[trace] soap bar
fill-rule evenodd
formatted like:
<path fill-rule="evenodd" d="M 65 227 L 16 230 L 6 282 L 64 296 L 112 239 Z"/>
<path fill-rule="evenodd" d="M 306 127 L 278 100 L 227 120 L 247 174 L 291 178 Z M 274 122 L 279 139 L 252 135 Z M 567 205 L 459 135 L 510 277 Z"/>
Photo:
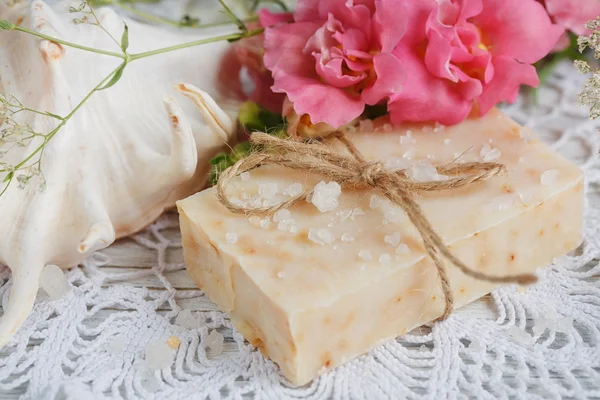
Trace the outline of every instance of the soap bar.
<path fill-rule="evenodd" d="M 240 177 L 228 186 L 228 196 L 251 205 L 272 205 L 304 190 L 316 188 L 313 197 L 269 218 L 233 214 L 218 202 L 214 187 L 178 202 L 185 259 L 190 276 L 222 310 L 230 314 L 233 323 L 246 339 L 279 365 L 286 378 L 294 384 L 305 384 L 320 374 L 367 351 L 383 341 L 405 333 L 442 315 L 444 300 L 435 266 L 425 251 L 419 234 L 404 212 L 373 190 L 338 188 L 319 175 L 272 166 L 263 166 Z M 413 179 L 423 181 L 448 179 L 431 167 L 453 162 L 492 161 L 505 164 L 508 174 L 456 190 L 417 196 L 417 200 L 432 225 L 454 254 L 471 268 L 492 275 L 508 275 L 533 272 L 577 247 L 582 242 L 583 176 L 579 169 L 540 142 L 532 131 L 519 125 L 496 109 L 483 118 L 468 120 L 457 126 L 408 125 L 392 128 L 388 125 L 363 126 L 363 131 L 347 134 L 368 160 L 380 160 L 391 169 L 404 169 Z M 446 264 L 457 308 L 490 292 L 498 286 L 466 276 L 450 263 Z"/>

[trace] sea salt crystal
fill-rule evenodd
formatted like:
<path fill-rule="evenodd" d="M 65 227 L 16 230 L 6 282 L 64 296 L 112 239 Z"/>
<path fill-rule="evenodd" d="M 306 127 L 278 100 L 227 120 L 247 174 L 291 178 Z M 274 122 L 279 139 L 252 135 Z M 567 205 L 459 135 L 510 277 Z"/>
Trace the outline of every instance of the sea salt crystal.
<path fill-rule="evenodd" d="M 171 366 L 174 360 L 174 353 L 165 341 L 161 340 L 155 340 L 148 343 L 145 347 L 145 366 L 151 370 L 156 370 L 166 368 Z"/>
<path fill-rule="evenodd" d="M 362 216 L 366 215 L 364 211 L 360 208 L 354 208 L 354 211 L 353 209 L 351 219 L 353 220 L 358 216 Z"/>
<path fill-rule="evenodd" d="M 400 140 L 400 144 L 412 144 L 416 142 L 412 136 L 412 132 L 411 130 L 407 130 L 406 133 L 406 135 L 400 137 L 399 142 Z"/>
<path fill-rule="evenodd" d="M 346 210 L 342 210 L 335 214 L 340 217 L 340 222 L 342 222 L 346 220 L 352 216 L 352 210 L 350 209 L 344 209 Z"/>
<path fill-rule="evenodd" d="M 436 123 L 433 131 L 436 133 L 441 132 L 445 130 L 446 126 L 438 123 L 437 121 Z"/>
<path fill-rule="evenodd" d="M 291 212 L 287 209 L 281 209 L 277 211 L 276 211 L 273 216 L 273 221 L 278 222 L 279 222 L 290 219 L 291 217 Z"/>
<path fill-rule="evenodd" d="M 359 258 L 360 258 L 365 261 L 371 261 L 372 259 L 372 255 L 371 251 L 367 250 L 360 250 L 358 254 Z"/>
<path fill-rule="evenodd" d="M 474 339 L 473 339 L 469 345 L 468 348 L 476 352 L 481 352 L 479 351 L 485 350 L 485 346 L 482 345 L 478 340 Z"/>
<path fill-rule="evenodd" d="M 197 325 L 198 321 L 196 320 L 192 314 L 191 310 L 187 309 L 183 309 L 183 310 L 179 312 L 175 320 L 175 324 L 183 328 L 188 329 L 193 329 L 197 327 Z"/>
<path fill-rule="evenodd" d="M 406 159 L 410 160 L 414 157 L 415 153 L 414 149 L 410 149 L 404 153 L 402 157 Z"/>
<path fill-rule="evenodd" d="M 51 300 L 57 300 L 67 293 L 71 290 L 71 286 L 62 270 L 57 265 L 48 265 L 43 268 L 39 280 L 40 286 L 46 293 Z"/>
<path fill-rule="evenodd" d="M 447 176 L 438 174 L 436 167 L 432 165 L 429 161 L 421 160 L 413 165 L 411 168 L 406 171 L 406 174 L 413 180 L 417 182 L 442 181 L 450 179 Z"/>
<path fill-rule="evenodd" d="M 551 185 L 555 183 L 556 183 L 557 180 L 559 176 L 559 171 L 555 169 L 549 169 L 551 170 L 547 170 L 541 174 L 541 178 L 540 179 L 543 186 Z"/>
<path fill-rule="evenodd" d="M 488 144 L 484 144 L 480 152 L 480 156 L 483 157 L 483 161 L 486 162 L 491 162 L 496 160 L 500 158 L 501 154 L 501 151 L 497 148 L 493 148 Z"/>
<path fill-rule="evenodd" d="M 250 216 L 248 219 L 248 220 L 252 225 L 256 226 L 260 226 L 260 224 L 261 218 L 257 216 Z"/>
<path fill-rule="evenodd" d="M 395 158 L 391 158 L 387 159 L 384 163 L 384 166 L 388 169 L 394 171 L 403 170 L 409 168 L 412 164 L 410 161 L 405 158 L 401 158 L 393 157 Z"/>
<path fill-rule="evenodd" d="M 310 228 L 308 235 L 309 240 L 317 244 L 322 245 L 330 244 L 334 242 L 335 238 L 331 232 L 327 229 L 323 228 Z"/>
<path fill-rule="evenodd" d="M 524 162 L 525 160 L 525 158 L 523 157 L 519 157 L 518 162 L 516 163 L 520 164 Z"/>
<path fill-rule="evenodd" d="M 420 352 L 428 352 L 429 350 L 429 348 L 425 345 L 424 344 L 420 346 L 419 349 Z"/>
<path fill-rule="evenodd" d="M 125 335 L 117 335 L 108 343 L 108 347 L 107 349 L 109 354 L 117 356 L 122 355 L 127 343 L 127 339 Z"/>
<path fill-rule="evenodd" d="M 154 393 L 158 392 L 161 388 L 161 384 L 159 380 L 154 375 L 153 371 L 148 371 L 147 369 L 147 373 L 146 373 L 142 376 L 141 383 L 144 388 L 150 393 Z"/>
<path fill-rule="evenodd" d="M 503 195 L 497 196 L 491 199 L 484 207 L 485 210 L 494 211 L 504 211 L 510 208 L 516 203 L 517 197 L 515 194 L 505 194 Z"/>
<path fill-rule="evenodd" d="M 227 232 L 225 236 L 226 238 L 226 242 L 229 244 L 233 244 L 237 243 L 238 239 L 238 237 L 237 233 L 229 232 Z"/>
<path fill-rule="evenodd" d="M 242 181 L 249 181 L 251 177 L 249 172 L 244 172 L 240 174 L 240 177 Z"/>
<path fill-rule="evenodd" d="M 378 195 L 374 194 L 372 196 L 371 194 L 369 205 L 371 209 L 377 209 L 381 207 L 385 204 L 384 201 L 384 199 Z"/>
<path fill-rule="evenodd" d="M 295 225 L 295 220 L 291 219 L 285 219 L 287 220 L 280 221 L 277 226 L 277 229 L 281 231 L 283 231 L 290 232 Z"/>
<path fill-rule="evenodd" d="M 390 235 L 386 235 L 384 238 L 384 242 L 391 245 L 395 247 L 400 243 L 401 237 L 400 233 L 398 232 L 396 232 Z"/>
<path fill-rule="evenodd" d="M 212 330 L 209 334 L 206 339 L 205 348 L 210 349 L 213 355 L 220 355 L 223 351 L 223 347 L 224 339 L 223 335 L 216 330 Z"/>
<path fill-rule="evenodd" d="M 278 184 L 276 183 L 261 183 L 259 186 L 259 196 L 263 198 L 264 199 L 272 199 L 278 192 Z"/>
<path fill-rule="evenodd" d="M 387 123 L 383 125 L 383 130 L 386 132 L 391 132 L 393 130 L 393 126 L 391 124 Z"/>
<path fill-rule="evenodd" d="M 289 186 L 288 187 L 284 192 L 284 196 L 285 195 L 292 197 L 296 197 L 302 194 L 304 190 L 304 188 L 302 184 L 298 183 L 294 183 Z"/>
<path fill-rule="evenodd" d="M 444 141 L 443 141 L 445 145 L 450 145 L 451 143 L 451 139 L 447 138 L 448 139 L 444 139 Z"/>
<path fill-rule="evenodd" d="M 297 233 L 298 231 L 298 229 L 296 225 L 294 225 L 290 227 L 289 232 L 292 233 Z"/>
<path fill-rule="evenodd" d="M 530 142 L 536 139 L 536 135 L 531 129 L 523 128 L 520 131 L 520 136 L 524 141 L 529 142 Z"/>
<path fill-rule="evenodd" d="M 534 338 L 526 332 L 522 330 L 516 326 L 512 325 L 509 331 L 509 332 L 513 338 L 522 344 L 527 345 L 533 345 L 535 342 Z"/>
<path fill-rule="evenodd" d="M 285 277 L 285 273 L 283 271 L 279 271 L 277 274 L 278 279 L 279 278 L 281 278 Z"/>
<path fill-rule="evenodd" d="M 391 255 L 387 253 L 382 253 L 379 258 L 379 262 L 382 264 L 389 264 L 391 261 Z"/>
<path fill-rule="evenodd" d="M 269 217 L 266 217 L 260 220 L 260 227 L 264 229 L 268 228 L 270 226 L 271 222 Z"/>
<path fill-rule="evenodd" d="M 410 254 L 410 248 L 405 244 L 403 243 L 399 245 L 398 246 L 396 249 L 396 254 Z"/>
<path fill-rule="evenodd" d="M 352 242 L 356 239 L 351 234 L 345 233 L 341 236 L 341 240 L 344 242 Z"/>
<path fill-rule="evenodd" d="M 311 203 L 317 207 L 320 212 L 326 212 L 334 210 L 338 207 L 338 199 L 341 194 L 341 186 L 336 182 L 331 182 L 327 183 L 322 181 L 315 186 L 311 200 Z"/>

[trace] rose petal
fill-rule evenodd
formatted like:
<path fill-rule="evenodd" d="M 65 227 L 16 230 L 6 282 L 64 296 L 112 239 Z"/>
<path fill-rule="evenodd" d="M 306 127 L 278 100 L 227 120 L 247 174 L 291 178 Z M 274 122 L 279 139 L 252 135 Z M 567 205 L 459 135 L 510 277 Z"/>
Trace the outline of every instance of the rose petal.
<path fill-rule="evenodd" d="M 297 2 L 296 7 L 294 14 L 294 20 L 298 22 L 303 21 L 309 21 L 313 22 L 326 18 L 321 18 L 319 11 L 319 0 L 303 0 Z"/>
<path fill-rule="evenodd" d="M 600 1 L 592 0 L 545 0 L 545 4 L 548 12 L 554 19 L 557 23 L 579 35 L 589 34 L 591 32 L 585 28 L 585 23 L 600 16 Z"/>
<path fill-rule="evenodd" d="M 303 50 L 308 40 L 317 30 L 322 25 L 312 22 L 298 22 L 291 24 L 279 25 L 265 30 L 265 39 L 264 43 L 265 47 L 264 64 L 272 73 L 277 82 L 277 75 L 289 75 L 316 76 L 314 69 L 314 59 L 303 54 Z"/>
<path fill-rule="evenodd" d="M 403 17 L 407 12 L 406 3 L 395 0 L 382 0 L 376 3 L 376 10 L 374 16 L 375 21 L 374 28 L 381 47 L 381 52 L 387 53 L 392 52 L 406 32 L 409 20 Z"/>
<path fill-rule="evenodd" d="M 519 85 L 524 84 L 535 87 L 539 84 L 539 79 L 535 68 L 531 65 L 522 63 L 506 57 L 494 57 L 492 61 L 494 68 L 494 78 L 484 87 L 482 95 L 478 99 L 481 115 L 485 114 L 498 103 L 504 101 L 511 103 L 516 101 L 519 91 Z"/>
<path fill-rule="evenodd" d="M 364 102 L 359 98 L 346 93 L 344 90 L 325 85 L 317 80 L 302 77 L 292 76 L 283 76 L 277 80 L 273 90 L 277 92 L 285 92 L 293 103 L 294 109 L 298 115 L 308 114 L 313 124 L 320 122 L 324 122 L 336 128 L 338 128 L 348 123 L 359 116 L 364 110 Z"/>
<path fill-rule="evenodd" d="M 316 62 L 316 71 L 326 84 L 339 88 L 344 88 L 349 87 L 361 81 L 366 76 L 363 72 L 355 76 L 345 75 L 342 70 L 343 59 L 339 58 L 332 59 L 324 64 L 321 54 L 316 54 L 314 55 Z"/>
<path fill-rule="evenodd" d="M 495 56 L 503 56 L 510 57 L 529 64 L 535 63 L 550 52 L 564 31 L 562 27 L 552 23 L 543 6 L 535 0 L 483 0 L 484 7 L 481 14 L 473 18 L 473 23 L 482 30 L 485 44 Z"/>
<path fill-rule="evenodd" d="M 293 13 L 271 13 L 268 9 L 264 8 L 259 11 L 259 19 L 261 26 L 265 27 L 272 26 L 283 23 L 288 23 L 293 21 Z"/>
<path fill-rule="evenodd" d="M 402 46 L 393 53 L 401 60 L 405 67 L 408 75 L 402 91 L 391 96 L 388 106 L 392 123 L 397 124 L 407 121 L 419 122 L 426 121 L 436 121 L 445 125 L 457 124 L 465 119 L 471 110 L 473 99 L 464 99 L 461 92 L 456 90 L 456 84 L 444 79 L 437 78 L 430 74 L 423 62 L 415 52 Z"/>
<path fill-rule="evenodd" d="M 404 66 L 401 61 L 392 54 L 387 53 L 376 55 L 373 59 L 374 68 L 377 78 L 373 86 L 364 90 L 361 95 L 362 98 L 367 104 L 374 105 L 385 98 L 401 91 L 406 78 L 406 72 Z"/>

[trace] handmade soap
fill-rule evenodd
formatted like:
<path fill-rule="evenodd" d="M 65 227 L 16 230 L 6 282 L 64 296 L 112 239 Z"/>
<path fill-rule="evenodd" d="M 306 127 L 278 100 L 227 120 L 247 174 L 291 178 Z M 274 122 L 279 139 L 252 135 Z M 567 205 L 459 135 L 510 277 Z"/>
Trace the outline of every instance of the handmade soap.
<path fill-rule="evenodd" d="M 264 166 L 243 175 L 228 186 L 229 196 L 249 205 L 271 205 L 296 195 L 306 189 L 316 189 L 311 198 L 268 218 L 229 213 L 219 202 L 214 189 L 208 189 L 178 203 L 187 269 L 193 279 L 222 310 L 229 313 L 234 324 L 248 340 L 279 365 L 284 375 L 295 384 L 307 383 L 319 374 L 371 349 L 378 344 L 437 318 L 443 313 L 444 302 L 436 269 L 424 250 L 420 236 L 403 211 L 372 190 L 342 189 L 318 175 L 288 170 L 277 166 Z M 407 175 L 418 181 L 445 180 L 432 166 L 455 162 L 492 161 L 504 164 L 509 173 L 462 189 L 418 196 L 417 200 L 432 225 L 453 253 L 473 269 L 493 275 L 504 275 L 531 272 L 579 246 L 581 239 L 583 196 L 583 178 L 580 169 L 542 144 L 529 129 L 520 126 L 496 109 L 483 118 L 469 120 L 455 127 L 425 126 L 381 127 L 348 135 L 368 160 L 381 160 L 391 169 L 405 169 Z M 454 293 L 456 308 L 491 292 L 497 285 L 472 279 L 447 262 L 446 266 Z"/>

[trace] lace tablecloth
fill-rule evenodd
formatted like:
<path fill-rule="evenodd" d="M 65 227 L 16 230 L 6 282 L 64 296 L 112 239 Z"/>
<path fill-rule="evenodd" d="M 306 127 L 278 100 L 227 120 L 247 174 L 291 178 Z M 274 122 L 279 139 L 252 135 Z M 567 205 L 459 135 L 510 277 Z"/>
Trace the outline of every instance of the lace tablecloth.
<path fill-rule="evenodd" d="M 586 171 L 587 187 L 585 242 L 575 254 L 559 259 L 541 273 L 541 282 L 525 291 L 507 286 L 458 311 L 445 322 L 423 327 L 387 343 L 301 388 L 292 387 L 281 378 L 275 365 L 253 348 L 232 327 L 227 315 L 220 312 L 186 276 L 176 214 L 166 214 L 143 233 L 119 242 L 94 256 L 67 274 L 74 289 L 58 301 L 45 300 L 40 292 L 34 311 L 11 343 L 0 351 L 0 393 L 7 398 L 41 399 L 152 398 L 232 399 L 251 398 L 263 399 L 504 398 L 581 398 L 600 397 L 600 240 L 600 163 L 597 156 L 599 122 L 587 121 L 586 110 L 576 104 L 576 94 L 583 87 L 583 80 L 568 63 L 561 65 L 537 94 L 537 104 L 524 96 L 506 111 L 519 122 L 533 128 L 558 151 L 579 164 Z M 182 339 L 172 367 L 150 374 L 140 367 L 148 341 L 164 340 L 173 335 Z M 210 330 L 217 329 L 225 336 L 224 350 L 220 355 L 204 348 Z M 183 328 L 173 323 L 181 309 L 191 309 L 197 323 L 194 329 Z M 11 283 L 9 269 L 0 269 L 2 305 L 6 304 Z"/>

